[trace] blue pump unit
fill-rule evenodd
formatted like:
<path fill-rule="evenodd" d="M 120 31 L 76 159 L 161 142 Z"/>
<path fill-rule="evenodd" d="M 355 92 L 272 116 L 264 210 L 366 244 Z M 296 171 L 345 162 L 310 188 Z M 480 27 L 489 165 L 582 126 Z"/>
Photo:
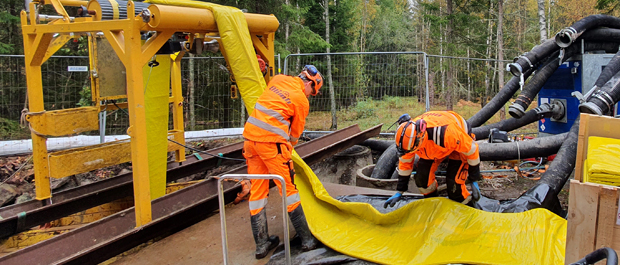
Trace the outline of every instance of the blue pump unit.
<path fill-rule="evenodd" d="M 538 128 L 540 136 L 568 132 L 579 115 L 579 100 L 570 94 L 576 91 L 585 94 L 593 87 L 602 70 L 612 58 L 614 54 L 584 54 L 573 56 L 570 60 L 563 63 L 549 78 L 543 86 L 538 95 L 538 104 L 551 103 L 555 101 L 559 101 L 564 104 L 566 113 L 561 120 L 550 118 L 541 119 L 538 123 Z M 619 108 L 616 108 L 616 114 Z"/>

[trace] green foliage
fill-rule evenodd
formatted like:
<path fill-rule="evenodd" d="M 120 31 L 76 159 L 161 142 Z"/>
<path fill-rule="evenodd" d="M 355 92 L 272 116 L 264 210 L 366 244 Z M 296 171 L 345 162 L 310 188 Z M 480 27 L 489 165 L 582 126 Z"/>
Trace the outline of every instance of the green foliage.
<path fill-rule="evenodd" d="M 375 115 L 376 107 L 377 107 L 375 102 L 374 102 L 372 98 L 367 98 L 369 99 L 358 101 L 356 104 L 352 109 L 352 112 L 356 114 L 354 115 L 355 119 L 362 119 L 371 117 Z"/>
<path fill-rule="evenodd" d="M 79 102 L 76 104 L 81 107 L 88 106 L 92 106 L 93 104 L 92 99 L 92 95 L 90 86 L 83 86 L 81 91 L 79 91 L 80 97 Z"/>
<path fill-rule="evenodd" d="M 620 0 L 597 0 L 596 7 L 597 9 L 601 10 L 605 13 L 609 14 L 615 11 L 617 11 L 620 6 Z"/>
<path fill-rule="evenodd" d="M 4 140 L 5 139 L 15 139 L 24 138 L 28 136 L 29 135 L 27 131 L 26 130 L 21 128 L 18 121 L 9 120 L 4 118 L 0 118 L 0 139 Z"/>

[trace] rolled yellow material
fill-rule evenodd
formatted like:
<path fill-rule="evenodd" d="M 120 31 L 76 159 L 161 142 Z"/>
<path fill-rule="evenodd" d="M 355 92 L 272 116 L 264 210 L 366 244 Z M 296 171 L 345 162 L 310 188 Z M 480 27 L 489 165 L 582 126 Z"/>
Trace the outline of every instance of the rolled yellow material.
<path fill-rule="evenodd" d="M 218 30 L 217 24 L 212 11 L 205 9 L 189 7 L 162 5 L 152 5 L 148 7 L 151 14 L 151 19 L 148 25 L 153 29 L 161 30 L 168 29 L 173 29 L 177 31 L 196 32 L 214 32 Z M 279 26 L 279 22 L 275 16 L 271 15 L 252 14 L 244 13 L 248 26 L 249 31 L 253 33 L 262 33 L 275 32 Z"/>

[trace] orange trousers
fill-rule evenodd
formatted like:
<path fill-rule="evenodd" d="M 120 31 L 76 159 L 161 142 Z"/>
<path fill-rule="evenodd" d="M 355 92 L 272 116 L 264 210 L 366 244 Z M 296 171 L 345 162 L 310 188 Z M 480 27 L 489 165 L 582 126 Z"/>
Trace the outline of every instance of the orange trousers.
<path fill-rule="evenodd" d="M 291 157 L 292 145 L 289 143 L 271 143 L 257 142 L 246 140 L 244 143 L 243 154 L 246 159 L 248 174 L 273 174 L 281 176 L 285 179 L 286 185 L 287 207 L 287 211 L 291 212 L 297 208 L 300 204 L 300 199 L 298 191 L 293 183 L 294 173 L 293 163 Z M 250 211 L 251 215 L 256 215 L 266 206 L 269 193 L 269 180 L 259 179 L 252 179 L 249 203 Z M 280 181 L 274 181 L 279 190 L 282 197 L 282 189 Z"/>
<path fill-rule="evenodd" d="M 467 189 L 465 183 L 468 176 L 468 165 L 466 157 L 464 155 L 457 152 L 452 152 L 448 157 L 449 160 L 447 169 L 446 178 L 448 197 L 453 200 L 459 202 L 465 201 L 470 195 L 470 193 Z M 417 167 L 417 172 L 421 174 L 416 174 L 415 178 L 416 184 L 424 195 L 427 195 L 435 192 L 437 186 L 435 172 L 444 159 L 431 160 L 419 159 Z"/>

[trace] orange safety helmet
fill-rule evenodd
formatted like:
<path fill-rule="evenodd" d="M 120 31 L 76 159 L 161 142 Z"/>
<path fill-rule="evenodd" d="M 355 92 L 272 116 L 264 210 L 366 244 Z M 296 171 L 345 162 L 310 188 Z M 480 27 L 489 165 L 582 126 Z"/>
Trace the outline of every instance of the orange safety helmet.
<path fill-rule="evenodd" d="M 316 96 L 318 93 L 323 84 L 323 78 L 321 74 L 314 65 L 306 65 L 303 69 L 299 75 L 300 78 L 312 81 L 312 86 L 313 90 L 311 94 L 312 96 Z"/>
<path fill-rule="evenodd" d="M 406 153 L 413 152 L 419 148 L 423 141 L 426 135 L 426 131 L 427 123 L 422 119 L 418 119 L 416 122 L 409 120 L 405 122 L 401 123 L 395 134 L 395 140 L 398 152 L 402 155 Z"/>

